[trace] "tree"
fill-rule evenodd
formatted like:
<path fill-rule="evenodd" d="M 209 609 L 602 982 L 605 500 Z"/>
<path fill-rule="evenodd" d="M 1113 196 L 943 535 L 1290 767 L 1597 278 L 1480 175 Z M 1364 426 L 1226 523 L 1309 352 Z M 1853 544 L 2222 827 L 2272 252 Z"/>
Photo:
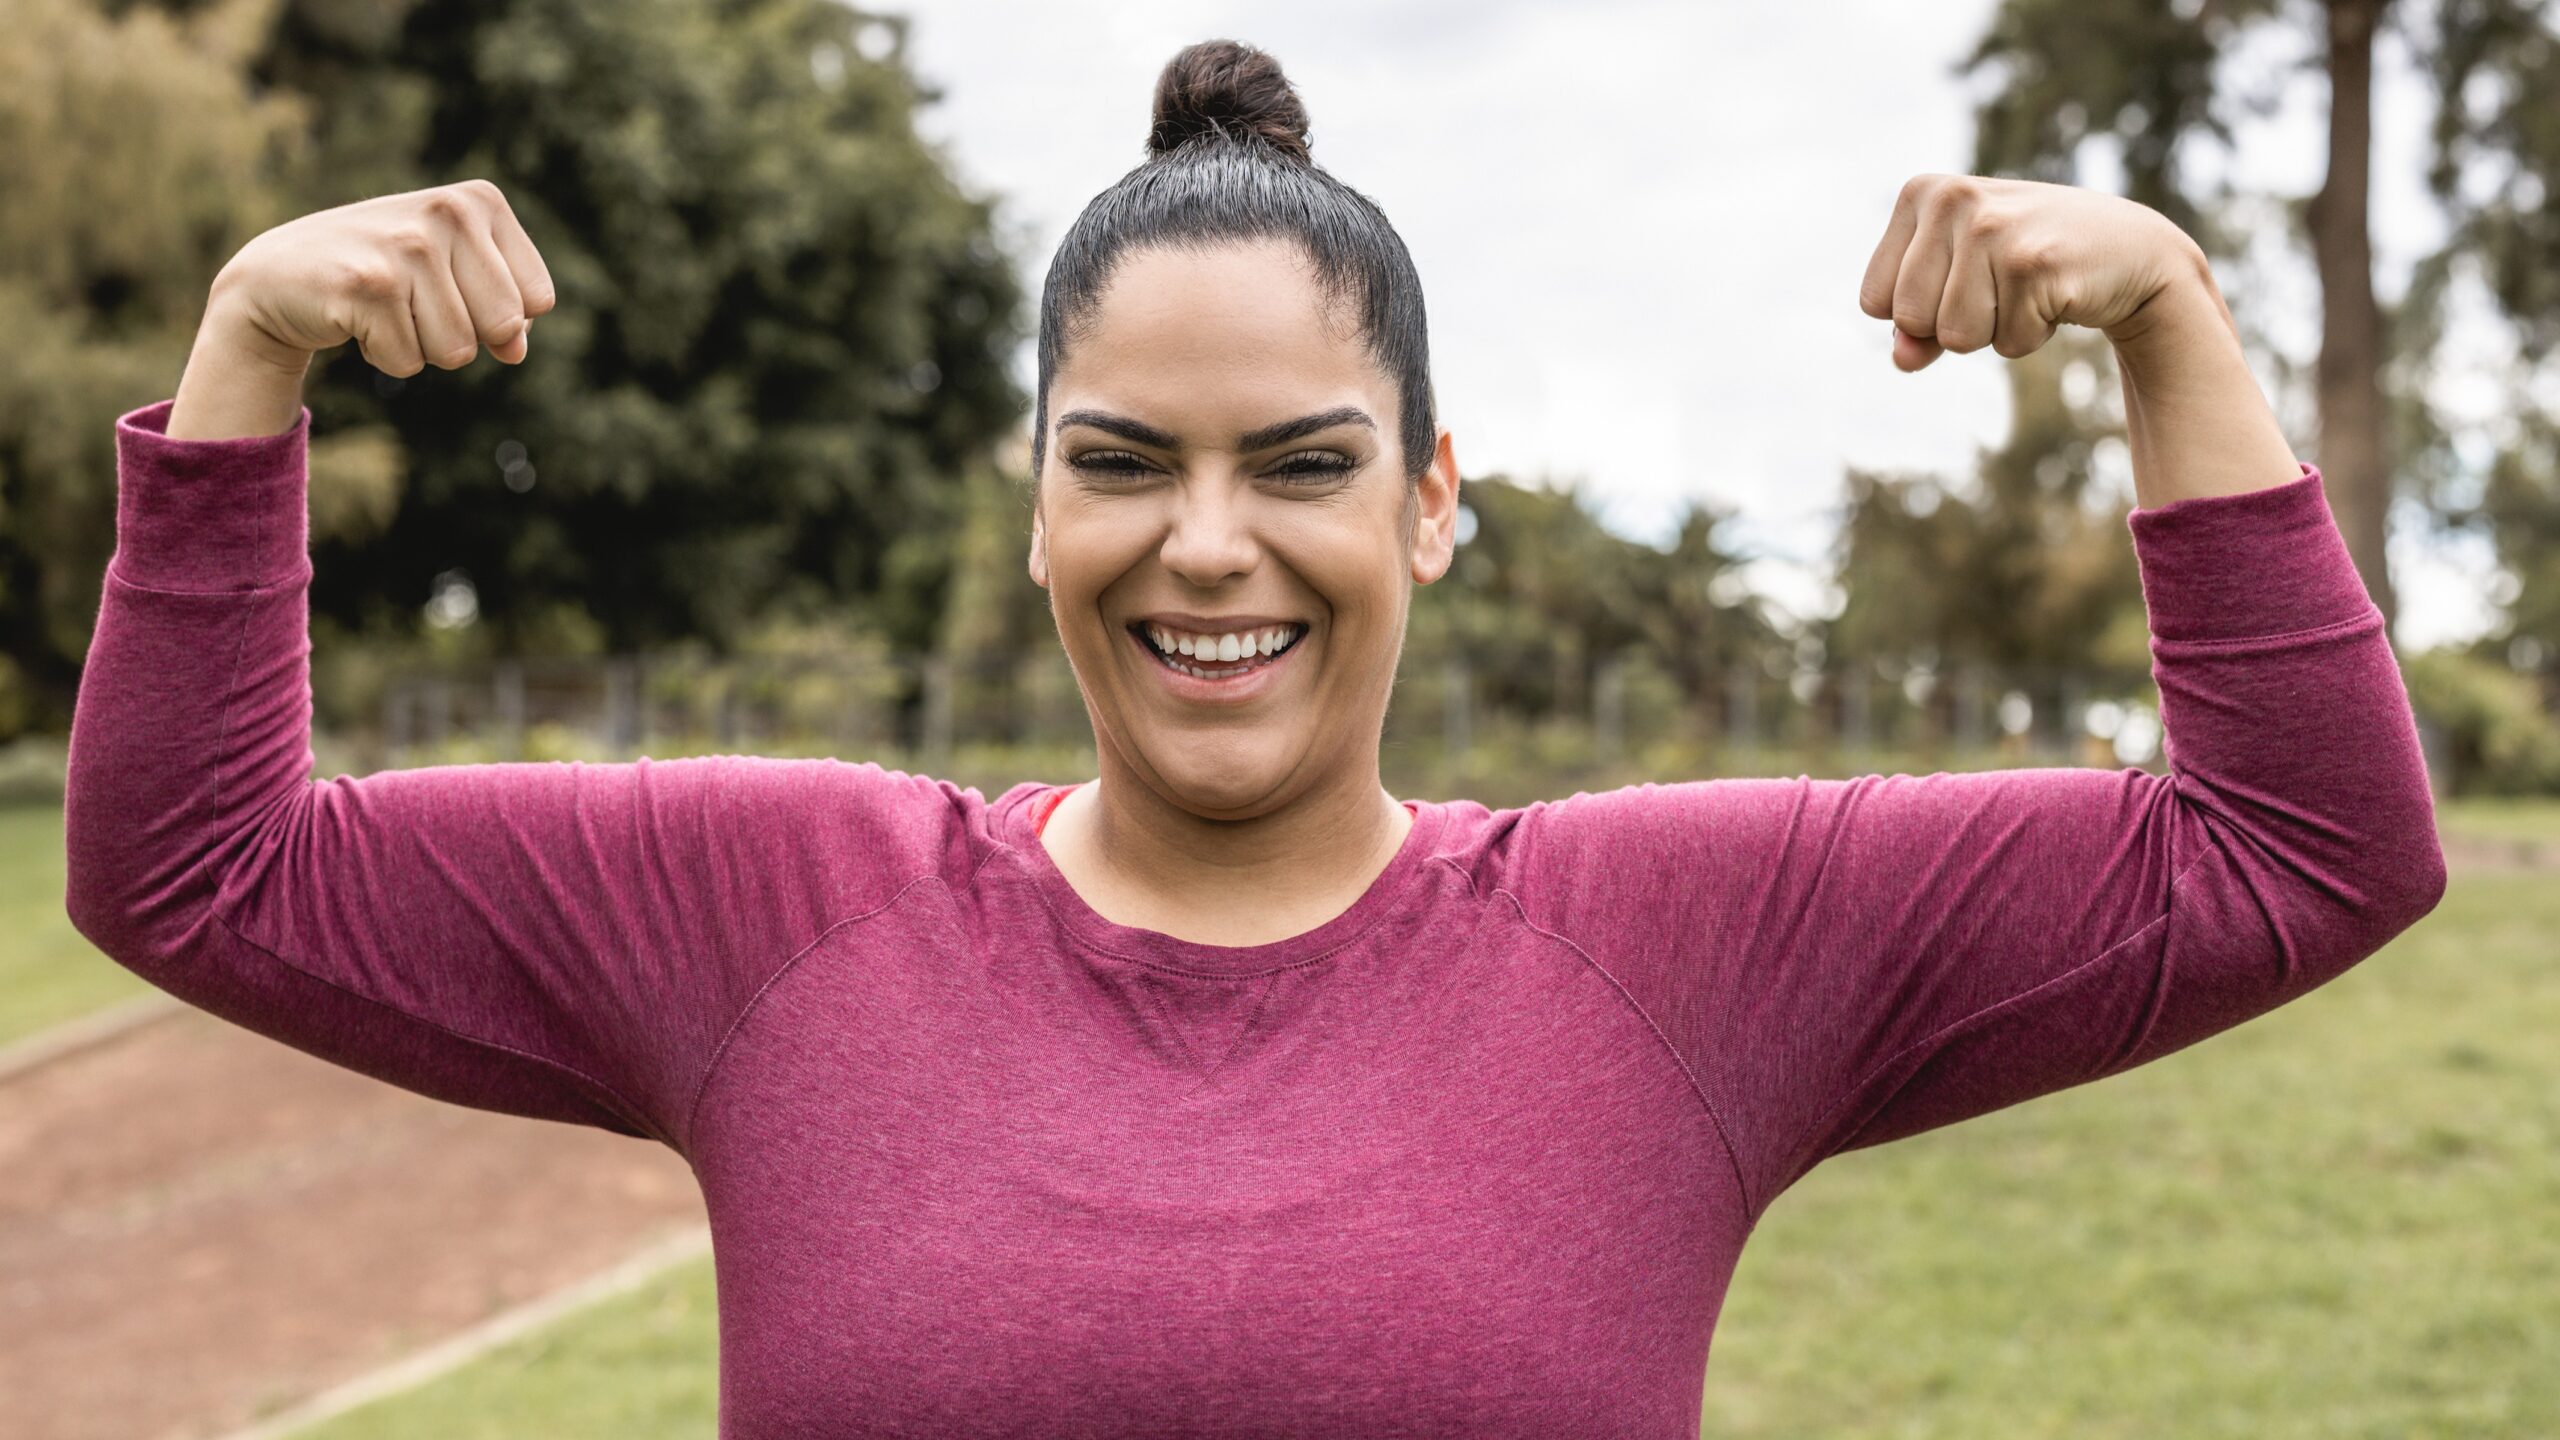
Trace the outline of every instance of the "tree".
<path fill-rule="evenodd" d="M 2476 498 L 2460 498 L 2445 508 L 2452 523 L 2486 528 L 2515 587 L 2503 632 L 2490 637 L 2511 665 L 2538 673 L 2546 686 L 2560 690 L 2560 413 L 2560 216 L 2548 202 L 2560 188 L 2560 37 L 2551 5 L 2524 0 L 2442 0 L 2429 60 L 2438 102 L 2430 183 L 2453 225 L 2452 243 L 2422 267 L 2412 290 L 2414 349 L 2423 353 L 2440 335 L 2440 313 L 2457 267 L 2465 267 L 2514 326 L 2519 363 L 2509 369 L 2504 400 L 2511 424 L 2492 441 Z M 2433 441 L 2431 472 L 2451 491 L 2465 469 L 2452 456 L 2453 440 L 2422 406 L 2411 426 Z"/>
<path fill-rule="evenodd" d="M 208 279 L 234 248 L 283 215 L 275 177 L 297 142 L 303 118 L 288 98 L 255 94 L 246 63 L 267 7 L 254 0 L 205 7 L 182 22 L 153 12 L 112 19 L 86 0 L 0 0 L 0 197 L 0 448 L 0 738 L 66 726 L 114 531 L 114 418 L 172 390 L 188 349 Z"/>
<path fill-rule="evenodd" d="M 2514 261 L 2551 238 L 2548 224 L 2496 206 L 2467 208 L 2442 181 L 2449 167 L 2500 156 L 2519 172 L 2546 172 L 2554 153 L 2548 97 L 2560 78 L 2552 53 L 2551 6 L 2536 0 L 2020 0 L 2005 0 L 1963 70 L 1994 72 L 1998 87 L 1980 109 L 1975 168 L 2075 183 L 2099 147 L 2119 151 L 2127 193 L 2180 221 L 2213 255 L 2231 255 L 2239 240 L 2216 220 L 2233 196 L 2225 186 L 2199 183 L 2188 161 L 2199 141 L 2231 142 L 2237 115 L 2273 104 L 2273 95 L 2232 93 L 2222 59 L 2244 40 L 2280 26 L 2301 35 L 2329 85 L 2326 180 L 2296 207 L 2322 290 L 2322 339 L 2314 373 L 2319 433 L 2313 450 L 2342 533 L 2377 605 L 2391 618 L 2397 606 L 2384 557 L 2385 522 L 2401 476 L 2424 476 L 2424 452 L 2434 435 L 2422 394 L 2443 278 L 2461 258 Z M 2374 45 L 2386 24 L 2399 24 L 2438 81 L 2437 171 L 2458 223 L 2446 251 L 2426 265 L 2399 315 L 2386 314 L 2375 296 L 2369 215 Z M 2558 315 L 2549 283 L 2492 286 L 2508 315 L 2530 331 Z M 2494 114 L 2477 114 L 2463 90 L 2476 75 L 2497 75 L 2513 88 Z"/>
<path fill-rule="evenodd" d="M 2007 367 L 2013 420 L 2002 446 L 1982 453 L 1973 485 L 1954 486 L 1937 477 L 1851 471 L 1834 560 L 1847 602 L 1826 628 L 1827 651 L 1846 658 L 1899 660 L 1921 654 L 2018 670 L 2079 673 L 2123 687 L 2138 687 L 2148 675 L 2138 568 L 2126 534 L 2130 500 L 2096 485 L 2102 446 L 2121 451 L 2122 418 L 2111 406 L 2107 345 L 2097 337 L 2068 333 Z"/>
<path fill-rule="evenodd" d="M 561 293 L 521 368 L 483 364 L 399 380 L 377 374 L 350 345 L 315 370 L 308 401 L 324 432 L 382 434 L 406 466 L 395 504 L 315 548 L 314 618 L 379 634 L 412 634 L 430 597 L 444 595 L 430 619 L 474 622 L 492 649 L 635 647 L 699 638 L 721 648 L 776 612 L 851 611 L 906 649 L 930 645 L 963 505 L 960 488 L 1023 408 L 1005 368 L 1021 323 L 1018 280 L 994 233 L 991 202 L 963 192 L 913 121 L 935 95 L 906 68 L 902 22 L 819 0 L 442 0 L 286 0 L 253 68 L 264 85 L 312 105 L 310 160 L 295 176 L 299 210 L 477 176 L 499 184 L 543 253 Z"/>

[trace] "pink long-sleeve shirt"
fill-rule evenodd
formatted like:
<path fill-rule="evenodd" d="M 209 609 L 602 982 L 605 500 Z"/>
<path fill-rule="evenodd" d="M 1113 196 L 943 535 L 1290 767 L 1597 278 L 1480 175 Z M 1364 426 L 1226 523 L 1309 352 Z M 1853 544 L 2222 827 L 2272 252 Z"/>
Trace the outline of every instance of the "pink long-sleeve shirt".
<path fill-rule="evenodd" d="M 2445 882 L 2431 799 L 2400 674 L 2313 471 L 2246 495 L 2188 499 L 2132 513 L 2171 767 L 1653 783 L 1512 809 L 1419 800 L 1403 848 L 1350 909 L 1298 937 L 1219 947 L 1109 922 L 1066 882 L 1033 829 L 1050 784 L 980 792 L 866 763 L 748 757 L 452 766 L 314 780 L 308 679 L 307 412 L 282 436 L 173 442 L 164 400 L 119 421 L 119 536 L 75 713 L 68 798 L 69 914 L 107 954 L 173 995 L 306 1052 L 444 1101 L 654 1138 L 687 1158 L 703 1186 L 716 1247 L 722 1437 L 991 1436 L 1695 1436 L 1712 1329 L 1743 1243 L 1772 1200 L 1823 1159 L 2130 1069 L 2272 1009 L 2340 974 L 2433 907 Z"/>

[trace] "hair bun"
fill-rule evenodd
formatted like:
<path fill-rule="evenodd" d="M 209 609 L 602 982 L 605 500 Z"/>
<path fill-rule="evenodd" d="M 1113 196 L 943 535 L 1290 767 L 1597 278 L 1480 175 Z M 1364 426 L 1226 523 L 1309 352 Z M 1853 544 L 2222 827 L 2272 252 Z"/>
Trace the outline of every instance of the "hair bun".
<path fill-rule="evenodd" d="M 1308 114 L 1275 58 L 1257 48 L 1233 40 L 1211 40 L 1188 46 L 1167 63 L 1157 83 L 1148 147 L 1151 155 L 1164 155 L 1201 136 L 1212 134 L 1236 138 L 1257 134 L 1283 156 L 1311 165 Z"/>

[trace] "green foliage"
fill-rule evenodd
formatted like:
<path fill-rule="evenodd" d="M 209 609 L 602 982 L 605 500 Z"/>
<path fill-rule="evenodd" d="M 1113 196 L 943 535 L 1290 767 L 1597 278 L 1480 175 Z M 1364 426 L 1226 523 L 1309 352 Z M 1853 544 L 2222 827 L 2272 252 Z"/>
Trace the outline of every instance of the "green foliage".
<path fill-rule="evenodd" d="M 1930 476 L 1891 476 L 1852 470 L 1835 559 L 1847 602 L 1828 628 L 1828 649 L 1836 656 L 1893 659 L 1921 655 L 2021 669 L 2088 672 L 2101 682 L 2133 690 L 2148 679 L 2149 661 L 2139 576 L 2127 529 L 2128 501 L 2093 484 L 2098 446 L 2122 429 L 2101 398 L 2115 395 L 2111 357 L 2102 338 L 2065 333 L 2032 356 L 2009 363 L 2012 427 L 2002 446 L 1981 456 L 1975 484 L 1961 488 Z M 2089 393 L 2074 403 L 2073 379 Z"/>
<path fill-rule="evenodd" d="M 527 364 L 382 378 L 347 346 L 315 378 L 309 401 L 322 430 L 387 429 L 410 464 L 396 513 L 316 546 L 315 610 L 358 632 L 404 631 L 446 571 L 467 576 L 500 648 L 524 648 L 543 613 L 566 604 L 593 618 L 613 649 L 695 638 L 725 648 L 765 613 L 855 610 L 906 648 L 928 645 L 951 568 L 965 481 L 1022 405 L 1003 368 L 1019 326 L 1018 281 L 994 237 L 990 202 L 962 193 L 912 122 L 931 96 L 904 66 L 897 24 L 820 0 L 639 0 L 607 6 L 548 0 L 366 5 L 293 3 L 261 59 L 262 74 L 314 101 L 313 163 L 296 193 L 304 209 L 477 176 L 503 188 L 561 286 L 559 309 L 539 322 Z"/>
<path fill-rule="evenodd" d="M 480 175 L 505 189 L 562 288 L 526 363 L 390 379 L 343 346 L 311 381 L 315 621 L 381 644 L 526 652 L 562 640 L 624 648 L 690 639 L 724 649 L 766 616 L 849 616 L 911 650 L 933 642 L 969 487 L 985 483 L 992 446 L 1023 408 L 1004 367 L 1021 325 L 1019 286 L 986 200 L 961 192 L 913 119 L 934 98 L 905 67 L 901 23 L 818 0 L 456 0 L 221 0 L 217 3 L 0 0 L 0 323 L 12 340 L 0 363 L 0 736 L 64 725 L 113 532 L 113 416 L 172 392 L 213 274 L 250 236 L 297 213 Z M 422 634 L 421 606 L 449 571 L 477 591 L 477 636 Z"/>
<path fill-rule="evenodd" d="M 2398 28 L 2434 91 L 2428 182 L 2449 223 L 2446 244 L 2419 263 L 2406 295 L 2388 315 L 2380 378 L 2391 409 L 2387 433 L 2394 482 L 2426 500 L 2445 524 L 2480 529 L 2492 537 L 2502 566 L 2520 581 L 2503 638 L 2533 637 L 2545 657 L 2560 657 L 2560 431 L 2553 349 L 2560 344 L 2560 195 L 2560 5 L 2549 0 L 2400 0 L 2380 6 L 2384 20 Z M 2175 218 L 2215 253 L 2230 253 L 2244 237 L 2218 228 L 2215 215 L 2234 198 L 2228 188 L 2202 186 L 2179 156 L 2199 141 L 2230 142 L 2236 117 L 2272 107 L 2278 96 L 2225 89 L 2233 72 L 2214 63 L 2255 32 L 2289 28 L 2315 55 L 2324 47 L 2328 7 L 2255 0 L 2004 0 L 1965 71 L 1991 74 L 1996 88 L 1979 109 L 1975 168 L 2076 184 L 2100 139 L 2120 144 L 2128 194 Z M 2465 280 L 2474 282 L 2513 330 L 2521 361 L 2505 378 L 2512 422 L 2459 438 L 2427 393 L 2445 337 L 2446 304 Z"/>
<path fill-rule="evenodd" d="M 2057 183 L 2078 184 L 2084 151 L 2096 139 L 2110 140 L 2120 156 L 2128 196 L 2167 215 L 2211 250 L 2227 249 L 2231 238 L 2213 225 L 2214 195 L 2202 194 L 2180 166 L 2182 144 L 2192 132 L 2229 140 L 2233 99 L 2216 92 L 2216 64 L 2243 28 L 2280 10 L 2277 0 L 2229 0 L 2180 6 L 2156 0 L 2004 0 L 1984 36 L 1960 67 L 1965 74 L 1991 73 L 1997 88 L 1977 109 L 1975 172 L 2012 174 Z"/>
<path fill-rule="evenodd" d="M 284 214 L 271 176 L 298 142 L 300 113 L 288 97 L 258 95 L 246 75 L 243 34 L 262 24 L 260 3 L 210 5 L 183 23 L 148 10 L 113 21 L 82 0 L 0 0 L 0 202 L 0 437 L 0 741 L 28 730 L 59 731 L 66 723 L 114 530 L 114 418 L 173 390 L 211 275 L 237 246 Z"/>
<path fill-rule="evenodd" d="M 2503 567 L 2518 583 L 2501 640 L 2531 639 L 2547 676 L 2560 675 L 2560 403 L 2560 249 L 2560 120 L 2560 9 L 2546 0 L 2438 0 L 2435 42 L 2428 51 L 2438 104 L 2430 185 L 2452 222 L 2453 239 L 2421 274 L 2407 309 L 2430 340 L 2442 331 L 2440 315 L 2455 267 L 2475 277 L 2514 326 L 2520 361 L 2505 377 L 2512 424 L 2501 427 L 2478 494 L 2447 505 L 2447 520 L 2487 531 Z M 2407 427 L 2438 443 L 2438 457 L 2451 446 L 2432 415 L 2418 414 Z M 2464 466 L 2439 457 L 2431 470 L 2458 478 Z M 2439 492 L 2456 490 L 2439 479 Z"/>
<path fill-rule="evenodd" d="M 1757 657 L 1779 642 L 1770 619 L 1735 585 L 1715 582 L 1744 560 L 1717 544 L 1713 532 L 1728 513 L 1697 501 L 1684 513 L 1667 550 L 1629 541 L 1605 529 L 1580 488 L 1531 486 L 1499 475 L 1465 479 L 1460 498 L 1474 516 L 1475 533 L 1458 551 L 1448 574 L 1415 593 L 1402 673 L 1429 678 L 1452 656 L 1466 659 L 1481 703 L 1528 716 L 1587 715 L 1597 667 L 1613 659 L 1640 659 L 1700 701 L 1712 696 L 1726 667 L 1745 657 Z M 1398 704 L 1410 703 L 1400 683 Z"/>
<path fill-rule="evenodd" d="M 2435 650 L 2411 657 L 2402 665 L 2414 711 L 2447 738 L 2453 788 L 2464 794 L 2526 795 L 2560 790 L 2560 727 L 2534 680 L 2494 661 L 2449 650 Z"/>

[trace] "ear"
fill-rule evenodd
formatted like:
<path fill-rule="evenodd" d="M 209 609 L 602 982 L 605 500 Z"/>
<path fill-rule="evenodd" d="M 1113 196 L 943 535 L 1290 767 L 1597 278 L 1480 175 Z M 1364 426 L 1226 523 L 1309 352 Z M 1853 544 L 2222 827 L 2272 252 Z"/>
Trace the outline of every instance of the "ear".
<path fill-rule="evenodd" d="M 1049 586 L 1049 570 L 1046 549 L 1046 531 L 1041 507 L 1035 504 L 1033 528 L 1029 553 L 1028 572 L 1034 583 L 1045 589 Z"/>
<path fill-rule="evenodd" d="M 1415 516 L 1412 540 L 1412 575 L 1416 583 L 1429 584 L 1441 577 L 1450 566 L 1456 542 L 1456 525 L 1460 480 L 1454 457 L 1451 433 L 1443 427 L 1438 434 L 1432 460 L 1416 484 L 1411 507 Z"/>

